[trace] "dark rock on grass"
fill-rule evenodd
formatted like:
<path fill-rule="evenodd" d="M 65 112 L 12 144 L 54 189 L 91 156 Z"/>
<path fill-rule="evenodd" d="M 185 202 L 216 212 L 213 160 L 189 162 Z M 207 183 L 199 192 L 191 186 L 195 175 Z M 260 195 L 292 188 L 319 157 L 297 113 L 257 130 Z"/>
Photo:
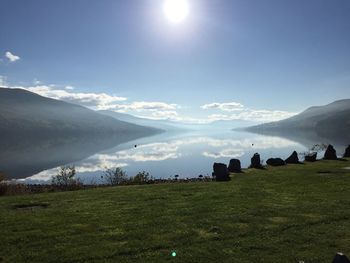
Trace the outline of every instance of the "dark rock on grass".
<path fill-rule="evenodd" d="M 228 169 L 226 164 L 218 163 L 214 163 L 213 168 L 213 175 L 214 177 L 215 175 L 216 181 L 226 181 L 230 180 L 229 173 Z"/>
<path fill-rule="evenodd" d="M 350 263 L 350 261 L 345 255 L 341 253 L 337 253 L 332 262 L 333 263 Z"/>
<path fill-rule="evenodd" d="M 251 159 L 251 164 L 249 168 L 263 169 L 262 168 L 264 167 L 261 165 L 261 161 L 260 156 L 258 153 L 255 153 L 253 157 Z"/>
<path fill-rule="evenodd" d="M 282 166 L 286 165 L 286 163 L 283 159 L 279 158 L 271 158 L 266 161 L 266 162 L 268 165 L 275 166 Z"/>
<path fill-rule="evenodd" d="M 317 152 L 315 152 L 305 155 L 305 161 L 310 162 L 315 162 L 317 159 Z"/>
<path fill-rule="evenodd" d="M 236 173 L 240 173 L 242 172 L 241 168 L 241 164 L 240 160 L 236 159 L 231 159 L 228 167 L 229 172 Z"/>
<path fill-rule="evenodd" d="M 296 151 L 292 151 L 294 152 L 284 161 L 288 164 L 300 164 L 300 162 L 298 157 L 298 153 Z"/>
<path fill-rule="evenodd" d="M 344 154 L 343 157 L 346 158 L 350 158 L 350 144 L 346 149 Z"/>
<path fill-rule="evenodd" d="M 335 160 L 339 159 L 337 157 L 336 151 L 332 145 L 328 145 L 328 146 L 325 152 L 324 157 L 325 160 Z"/>

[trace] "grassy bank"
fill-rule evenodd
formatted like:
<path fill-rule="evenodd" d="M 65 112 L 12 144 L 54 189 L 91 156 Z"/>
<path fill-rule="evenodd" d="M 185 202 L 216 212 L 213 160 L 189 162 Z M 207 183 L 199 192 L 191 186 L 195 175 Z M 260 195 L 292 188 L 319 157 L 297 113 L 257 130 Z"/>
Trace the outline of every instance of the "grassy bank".
<path fill-rule="evenodd" d="M 188 183 L 114 187 L 65 192 L 18 196 L 9 196 L 0 198 L 0 261 L 7 262 L 257 262 L 330 262 L 336 251 L 342 251 L 350 256 L 350 171 L 342 168 L 350 166 L 350 162 L 336 161 L 320 161 L 315 163 L 274 168 L 270 167 L 266 170 L 247 170 L 242 174 L 233 175 L 232 180 L 226 183 Z M 170 256 L 173 251 L 177 253 L 176 257 Z"/>

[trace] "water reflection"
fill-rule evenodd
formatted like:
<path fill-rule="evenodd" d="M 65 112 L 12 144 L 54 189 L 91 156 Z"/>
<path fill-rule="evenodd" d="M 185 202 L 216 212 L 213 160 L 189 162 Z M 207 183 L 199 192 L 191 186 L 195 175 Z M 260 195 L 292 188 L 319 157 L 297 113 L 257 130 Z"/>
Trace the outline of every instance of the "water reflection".
<path fill-rule="evenodd" d="M 293 150 L 304 151 L 305 147 L 296 142 L 290 140 L 272 136 L 265 136 L 239 132 L 234 132 L 229 131 L 222 133 L 208 133 L 204 132 L 188 133 L 169 133 L 136 140 L 121 144 L 111 149 L 102 151 L 80 161 L 72 161 L 66 163 L 76 167 L 78 177 L 86 183 L 99 183 L 104 170 L 114 167 L 122 167 L 131 176 L 142 170 L 150 172 L 152 176 L 160 178 L 168 178 L 178 173 L 182 177 L 196 177 L 200 174 L 207 175 L 211 174 L 212 166 L 213 162 L 223 162 L 227 163 L 232 158 L 240 158 L 243 166 L 248 166 L 249 160 L 253 153 L 258 152 L 262 154 L 263 158 L 269 156 L 276 156 L 287 157 Z M 26 178 L 25 182 L 36 182 L 49 181 L 52 175 L 57 174 L 58 168 L 54 168 L 45 170 Z"/>
<path fill-rule="evenodd" d="M 177 174 L 181 177 L 196 177 L 201 174 L 211 175 L 213 162 L 221 162 L 228 163 L 231 158 L 240 158 L 243 167 L 247 167 L 253 154 L 258 151 L 264 160 L 271 157 L 287 158 L 292 151 L 303 152 L 315 144 L 325 142 L 334 144 L 338 151 L 343 151 L 347 143 L 338 139 L 325 141 L 325 139 L 309 134 L 299 137 L 295 134 L 284 136 L 280 134 L 264 135 L 229 131 L 217 133 L 203 131 L 192 133 L 165 133 L 150 137 L 123 142 L 117 139 L 105 138 L 83 138 L 65 141 L 42 141 L 33 145 L 27 143 L 8 148 L 0 154 L 0 170 L 11 171 L 14 178 L 21 178 L 26 182 L 36 183 L 49 182 L 51 177 L 58 173 L 58 166 L 65 165 L 75 165 L 78 177 L 85 183 L 100 183 L 103 173 L 107 168 L 122 167 L 130 177 L 143 170 L 158 178 L 168 178 Z M 107 150 L 112 145 L 118 145 Z"/>
<path fill-rule="evenodd" d="M 88 136 L 72 137 L 74 136 L 46 138 L 44 139 L 39 137 L 29 140 L 24 137 L 20 139 L 17 136 L 15 139 L 9 138 L 4 138 L 0 142 L 0 171 L 4 172 L 8 178 L 12 179 L 25 178 L 34 174 L 50 174 L 49 171 L 42 172 L 42 171 L 70 163 L 78 163 L 83 160 L 96 153 L 105 149 L 111 148 L 116 145 L 135 139 L 135 136 L 130 136 L 125 135 L 123 136 L 96 137 Z"/>

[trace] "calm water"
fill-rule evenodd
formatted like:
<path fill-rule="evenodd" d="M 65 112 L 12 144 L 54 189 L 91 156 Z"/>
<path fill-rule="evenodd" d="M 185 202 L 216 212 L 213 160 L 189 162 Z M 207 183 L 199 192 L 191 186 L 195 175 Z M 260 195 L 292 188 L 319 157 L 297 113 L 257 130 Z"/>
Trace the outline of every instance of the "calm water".
<path fill-rule="evenodd" d="M 21 148 L 19 153 L 12 149 L 9 155 L 3 154 L 11 164 L 6 164 L 6 160 L 1 160 L 9 170 L 3 169 L 9 176 L 26 182 L 35 183 L 49 182 L 52 175 L 57 174 L 58 168 L 63 165 L 75 165 L 78 177 L 85 183 L 101 183 L 101 176 L 106 168 L 121 167 L 126 171 L 128 175 L 133 176 L 140 171 L 146 171 L 156 178 L 170 178 L 177 174 L 182 178 L 191 177 L 198 177 L 198 175 L 211 175 L 213 162 L 219 162 L 228 163 L 231 158 L 237 158 L 241 160 L 243 168 L 249 165 L 251 156 L 256 152 L 260 153 L 262 159 L 266 160 L 271 157 L 287 158 L 295 150 L 299 152 L 304 152 L 317 141 L 305 141 L 305 137 L 299 142 L 281 137 L 258 135 L 249 133 L 228 131 L 220 132 L 213 132 L 198 131 L 182 133 L 165 133 L 120 144 L 114 147 L 106 143 L 102 145 L 108 150 L 101 150 L 96 146 L 102 144 L 98 141 L 86 145 L 88 141 L 69 143 L 67 147 L 57 143 L 55 147 L 41 146 L 34 149 L 29 145 L 28 154 L 23 154 L 25 148 Z M 42 155 L 33 153 L 43 153 Z"/>

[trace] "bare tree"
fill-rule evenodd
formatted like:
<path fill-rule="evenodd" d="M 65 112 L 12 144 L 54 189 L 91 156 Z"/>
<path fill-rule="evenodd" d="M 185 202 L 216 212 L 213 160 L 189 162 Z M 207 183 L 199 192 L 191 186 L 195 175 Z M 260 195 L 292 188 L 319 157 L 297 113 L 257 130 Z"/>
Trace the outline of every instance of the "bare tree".
<path fill-rule="evenodd" d="M 106 183 L 110 185 L 118 185 L 126 181 L 127 181 L 127 176 L 125 172 L 119 167 L 117 167 L 113 169 L 106 169 L 104 172 L 104 178 Z"/>
<path fill-rule="evenodd" d="M 52 185 L 59 186 L 59 187 L 68 188 L 72 186 L 80 185 L 82 183 L 78 181 L 80 180 L 75 179 L 76 171 L 74 166 L 62 166 L 59 171 L 58 174 L 52 177 Z"/>

